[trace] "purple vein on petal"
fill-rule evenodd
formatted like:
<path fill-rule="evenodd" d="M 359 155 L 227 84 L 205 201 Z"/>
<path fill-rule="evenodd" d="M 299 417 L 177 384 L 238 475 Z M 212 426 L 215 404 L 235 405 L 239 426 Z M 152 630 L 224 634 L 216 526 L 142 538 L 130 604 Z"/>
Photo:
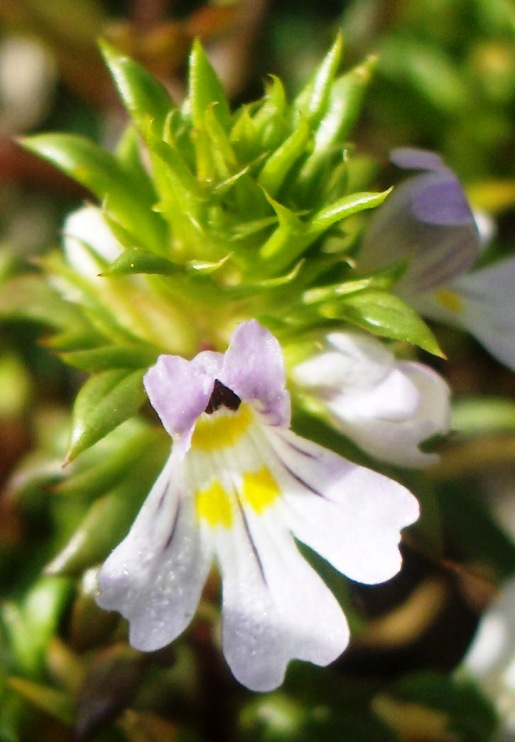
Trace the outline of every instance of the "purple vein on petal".
<path fill-rule="evenodd" d="M 245 532 L 253 554 L 255 558 L 260 573 L 264 584 L 267 586 L 267 581 L 263 565 L 259 553 L 253 540 L 249 524 L 242 505 L 238 496 L 236 498 L 238 508 L 241 515 L 244 528 Z"/>
<path fill-rule="evenodd" d="M 165 543 L 163 551 L 167 550 L 173 541 L 176 531 L 178 523 L 181 506 L 181 497 L 178 497 L 177 505 L 171 530 L 166 542 Z"/>

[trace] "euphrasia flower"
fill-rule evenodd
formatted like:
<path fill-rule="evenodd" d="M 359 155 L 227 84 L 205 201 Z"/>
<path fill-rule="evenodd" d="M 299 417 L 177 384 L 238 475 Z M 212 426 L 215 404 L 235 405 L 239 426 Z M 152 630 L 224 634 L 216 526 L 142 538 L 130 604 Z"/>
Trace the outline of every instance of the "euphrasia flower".
<path fill-rule="evenodd" d="M 225 353 L 203 351 L 190 361 L 177 356 L 161 356 L 145 377 L 146 392 L 173 440 L 172 453 L 125 540 L 113 551 L 99 572 L 99 606 L 120 611 L 130 621 L 130 642 L 136 648 L 150 652 L 171 643 L 191 622 L 213 559 L 217 562 L 223 581 L 222 640 L 224 655 L 235 677 L 252 690 L 267 691 L 281 684 L 288 662 L 296 657 L 323 666 L 336 659 L 348 644 L 349 633 L 346 619 L 334 596 L 296 548 L 296 538 L 353 580 L 371 584 L 387 580 L 399 571 L 401 559 L 398 547 L 400 529 L 414 522 L 418 515 L 418 502 L 405 488 L 384 476 L 354 464 L 290 431 L 290 397 L 286 390 L 283 358 L 279 342 L 255 320 L 239 324 Z"/>
<path fill-rule="evenodd" d="M 331 332 L 326 338 L 326 348 L 294 367 L 292 375 L 308 404 L 322 405 L 333 425 L 373 457 L 404 467 L 416 468 L 431 465 L 437 461 L 437 454 L 424 452 L 419 448 L 423 442 L 435 436 L 448 433 L 450 413 L 449 403 L 450 391 L 445 381 L 434 371 L 423 364 L 411 361 L 398 361 L 390 350 L 377 339 L 359 332 Z"/>
<path fill-rule="evenodd" d="M 423 171 L 398 185 L 383 205 L 375 211 L 364 237 L 359 256 L 359 263 L 362 270 L 376 270 L 408 258 L 407 268 L 396 288 L 402 294 L 418 295 L 443 285 L 470 269 L 479 254 L 479 235 L 474 216 L 458 178 L 436 153 L 410 148 L 403 148 L 392 151 L 391 158 L 398 167 Z"/>
<path fill-rule="evenodd" d="M 361 270 L 379 269 L 405 258 L 409 259 L 408 268 L 394 289 L 424 316 L 467 330 L 497 358 L 511 368 L 515 370 L 515 310 L 513 302 L 513 289 L 515 278 L 515 259 L 511 257 L 489 266 L 470 271 L 481 251 L 482 244 L 491 237 L 492 229 L 473 212 L 457 177 L 435 153 L 406 148 L 392 152 L 392 161 L 399 166 L 423 171 L 399 185 L 384 204 L 375 211 L 364 238 L 359 258 Z"/>

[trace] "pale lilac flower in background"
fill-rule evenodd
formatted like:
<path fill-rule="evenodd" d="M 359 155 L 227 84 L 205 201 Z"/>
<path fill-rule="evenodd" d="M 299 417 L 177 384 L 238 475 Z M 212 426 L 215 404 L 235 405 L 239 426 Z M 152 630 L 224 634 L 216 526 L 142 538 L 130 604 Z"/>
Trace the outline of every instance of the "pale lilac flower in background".
<path fill-rule="evenodd" d="M 470 269 L 480 253 L 480 239 L 475 219 L 459 180 L 438 155 L 427 151 L 409 148 L 393 150 L 391 156 L 392 162 L 402 168 L 422 171 L 397 186 L 382 206 L 375 211 L 365 234 L 359 255 L 360 269 L 365 271 L 383 268 L 408 258 L 407 269 L 396 287 L 400 293 L 420 294 L 446 284 Z"/>
<path fill-rule="evenodd" d="M 398 546 L 401 529 L 418 519 L 418 502 L 405 488 L 384 476 L 354 464 L 290 431 L 290 397 L 285 388 L 285 371 L 279 342 L 254 319 L 239 325 L 225 354 L 203 350 L 191 362 L 177 356 L 161 356 L 145 377 L 146 392 L 173 441 L 172 453 L 126 538 L 107 559 L 98 575 L 100 607 L 119 611 L 130 621 L 130 643 L 143 651 L 157 650 L 174 640 L 191 622 L 214 558 L 222 576 L 222 642 L 224 655 L 235 677 L 250 689 L 267 692 L 281 684 L 290 659 L 301 659 L 323 666 L 335 660 L 348 644 L 349 632 L 343 611 L 329 589 L 297 549 L 295 538 L 310 547 L 350 579 L 370 584 L 386 581 L 397 573 L 402 562 Z"/>
<path fill-rule="evenodd" d="M 360 270 L 376 270 L 408 258 L 410 263 L 394 290 L 424 316 L 468 331 L 494 356 L 509 367 L 515 370 L 515 258 L 511 257 L 477 270 L 470 270 L 493 233 L 491 221 L 485 215 L 473 213 L 459 180 L 437 154 L 415 149 L 400 149 L 392 152 L 392 161 L 399 166 L 424 171 L 402 183 L 375 213 L 365 235 L 359 257 Z"/>
<path fill-rule="evenodd" d="M 447 434 L 450 422 L 450 391 L 448 385 L 435 371 L 420 363 L 409 361 L 398 361 L 382 342 L 371 336 L 352 331 L 329 333 L 322 351 L 294 367 L 292 377 L 308 405 L 314 401 L 316 405 L 322 405 L 333 425 L 373 457 L 403 467 L 420 468 L 435 464 L 439 458 L 436 454 L 423 452 L 419 447 L 423 442 L 435 436 Z"/>
<path fill-rule="evenodd" d="M 515 371 L 515 257 L 509 257 L 458 278 L 448 286 L 442 287 L 436 291 L 418 296 L 413 302 L 414 306 L 427 317 L 468 331 L 495 357 L 511 369 Z"/>

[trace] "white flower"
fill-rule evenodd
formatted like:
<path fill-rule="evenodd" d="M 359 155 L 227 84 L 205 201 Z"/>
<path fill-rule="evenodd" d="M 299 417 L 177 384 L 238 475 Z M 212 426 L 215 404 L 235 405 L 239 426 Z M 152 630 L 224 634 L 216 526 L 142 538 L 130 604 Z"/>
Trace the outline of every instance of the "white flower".
<path fill-rule="evenodd" d="M 373 584 L 391 578 L 400 569 L 399 530 L 418 518 L 418 503 L 406 489 L 386 477 L 353 464 L 290 431 L 290 399 L 285 387 L 285 371 L 279 342 L 254 320 L 239 325 L 225 354 L 203 350 L 191 362 L 177 356 L 161 356 L 144 378 L 150 400 L 173 439 L 172 453 L 125 540 L 111 553 L 98 575 L 100 607 L 118 610 L 130 621 L 130 643 L 140 650 L 153 651 L 173 641 L 190 624 L 214 558 L 223 580 L 222 639 L 224 654 L 236 679 L 253 690 L 268 691 L 281 684 L 289 661 L 296 658 L 324 666 L 337 658 L 347 645 L 349 632 L 345 617 L 334 596 L 299 552 L 294 539 L 300 540 L 353 580 Z"/>
<path fill-rule="evenodd" d="M 314 399 L 323 405 L 335 427 L 342 432 L 373 457 L 399 466 L 416 468 L 431 465 L 437 461 L 437 455 L 420 451 L 420 444 L 436 435 L 448 433 L 450 418 L 449 389 L 445 381 L 435 372 L 425 365 L 409 361 L 397 361 L 392 353 L 377 339 L 361 333 L 349 331 L 330 333 L 326 339 L 326 349 L 293 368 L 292 376 L 302 394 L 307 396 L 307 403 Z"/>
<path fill-rule="evenodd" d="M 87 205 L 75 211 L 66 219 L 63 229 L 63 244 L 67 262 L 81 275 L 89 279 L 95 279 L 102 270 L 105 264 L 113 261 L 123 252 L 120 244 L 115 238 L 98 207 L 91 205 Z"/>

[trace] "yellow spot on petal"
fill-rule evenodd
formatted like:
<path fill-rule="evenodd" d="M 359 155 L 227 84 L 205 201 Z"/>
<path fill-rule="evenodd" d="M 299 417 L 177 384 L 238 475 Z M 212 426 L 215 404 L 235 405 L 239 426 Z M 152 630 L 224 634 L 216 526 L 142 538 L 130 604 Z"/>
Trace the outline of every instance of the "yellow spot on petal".
<path fill-rule="evenodd" d="M 280 489 L 270 471 L 264 466 L 257 471 L 245 473 L 243 479 L 243 486 L 242 497 L 253 509 L 256 513 L 260 514 L 274 502 L 280 496 Z"/>
<path fill-rule="evenodd" d="M 461 313 L 463 307 L 463 303 L 461 298 L 456 293 L 449 289 L 441 289 L 436 292 L 436 299 L 444 308 L 457 314 Z"/>
<path fill-rule="evenodd" d="M 235 445 L 238 441 L 244 435 L 252 421 L 252 413 L 248 406 L 242 403 L 237 411 L 223 410 L 212 415 L 204 414 L 197 421 L 192 438 L 192 446 L 208 452 L 222 448 Z"/>
<path fill-rule="evenodd" d="M 215 480 L 207 489 L 198 491 L 196 498 L 196 507 L 198 518 L 206 521 L 208 525 L 212 527 L 221 526 L 225 528 L 230 528 L 233 523 L 233 507 L 229 496 L 219 481 Z"/>

